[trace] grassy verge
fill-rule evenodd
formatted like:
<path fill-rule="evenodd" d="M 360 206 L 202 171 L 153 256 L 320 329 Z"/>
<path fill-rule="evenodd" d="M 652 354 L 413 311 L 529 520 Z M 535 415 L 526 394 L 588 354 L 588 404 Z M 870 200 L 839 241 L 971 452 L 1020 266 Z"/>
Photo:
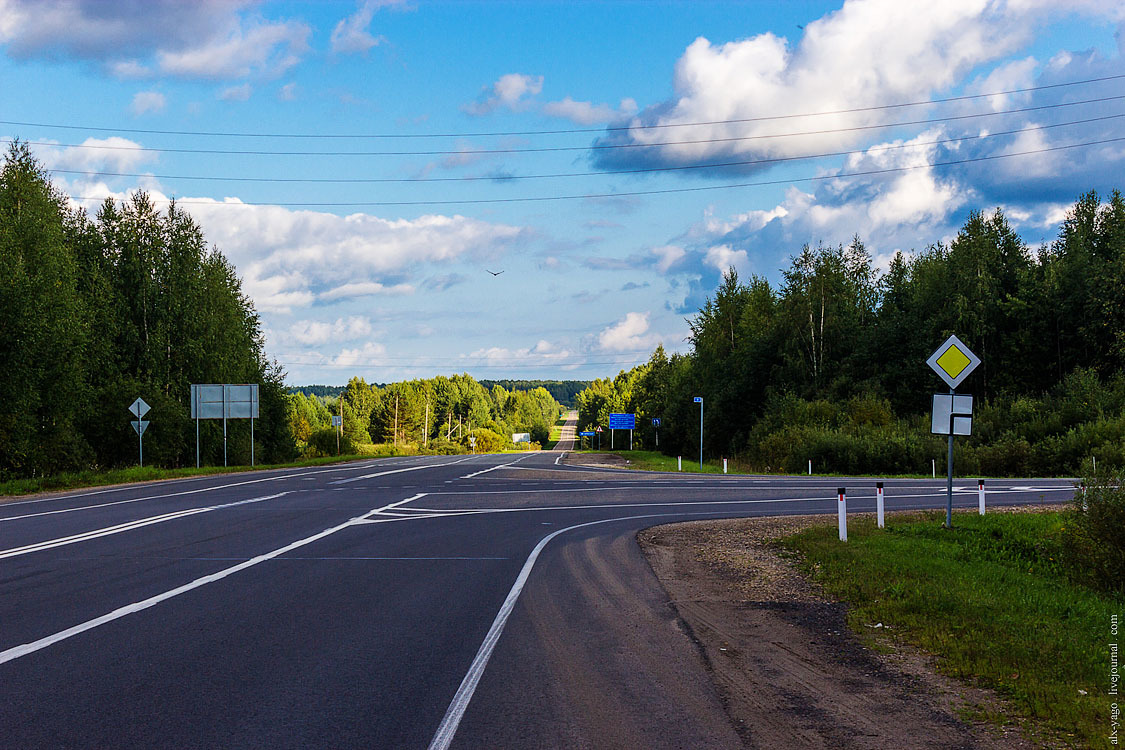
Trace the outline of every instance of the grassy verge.
<path fill-rule="evenodd" d="M 92 470 L 34 478 L 17 479 L 0 482 L 0 497 L 23 495 L 49 491 L 58 491 L 156 480 L 184 478 L 250 471 L 317 466 L 364 459 L 418 455 L 424 452 L 413 446 L 401 446 L 397 448 L 389 444 L 365 444 L 357 446 L 358 454 L 309 458 L 286 463 L 270 464 L 257 464 L 252 468 L 246 465 L 191 467 L 169 469 L 157 467 L 133 467 L 109 470 Z"/>
<path fill-rule="evenodd" d="M 873 640 L 879 632 L 936 655 L 940 670 L 954 677 L 993 689 L 1009 699 L 1018 713 L 1066 736 L 1068 746 L 1105 747 L 1109 740 L 1111 703 L 1120 699 L 1108 695 L 1110 667 L 1111 618 L 1125 615 L 1125 599 L 1099 594 L 1070 582 L 1062 566 L 1061 536 L 1067 517 L 1064 513 L 997 513 L 984 516 L 958 514 L 952 531 L 940 528 L 945 516 L 939 511 L 890 520 L 885 530 L 877 530 L 872 520 L 849 521 L 848 543 L 839 543 L 835 526 L 817 526 L 782 541 L 785 546 L 800 553 L 802 564 L 836 597 L 849 603 L 849 623 L 860 635 Z"/>
<path fill-rule="evenodd" d="M 258 464 L 254 467 L 244 466 L 185 468 L 168 469 L 155 467 L 137 467 L 100 471 L 93 470 L 71 473 L 64 473 L 45 477 L 9 480 L 0 483 L 0 496 L 15 496 L 47 491 L 55 491 L 166 479 L 171 479 L 250 471 L 323 465 L 340 462 L 371 458 L 371 455 L 355 455 L 321 457 L 280 464 Z"/>

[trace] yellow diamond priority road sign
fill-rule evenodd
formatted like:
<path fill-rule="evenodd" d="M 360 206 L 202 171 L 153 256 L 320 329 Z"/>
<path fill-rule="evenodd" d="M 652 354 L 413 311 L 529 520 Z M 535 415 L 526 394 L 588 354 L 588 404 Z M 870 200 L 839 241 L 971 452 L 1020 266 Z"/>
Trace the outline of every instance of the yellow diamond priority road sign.
<path fill-rule="evenodd" d="M 982 361 L 966 345 L 953 334 L 928 358 L 927 363 L 947 384 L 950 388 L 955 390 L 975 369 Z"/>

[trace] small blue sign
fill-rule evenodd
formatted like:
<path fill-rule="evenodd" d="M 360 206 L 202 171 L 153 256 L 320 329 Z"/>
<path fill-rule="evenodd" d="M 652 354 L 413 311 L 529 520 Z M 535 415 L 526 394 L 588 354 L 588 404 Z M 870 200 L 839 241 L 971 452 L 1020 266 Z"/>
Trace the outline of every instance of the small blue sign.
<path fill-rule="evenodd" d="M 631 430 L 635 429 L 635 414 L 631 413 L 611 413 L 609 416 L 609 428 L 612 430 L 620 429 L 625 430 Z"/>
<path fill-rule="evenodd" d="M 703 402 L 703 398 L 698 396 L 697 396 L 693 398 L 694 403 L 701 403 Z"/>
<path fill-rule="evenodd" d="M 661 424 L 661 419 L 659 418 L 653 418 L 652 421 L 652 425 L 655 427 L 659 427 Z"/>
<path fill-rule="evenodd" d="M 585 431 L 581 432 L 578 432 L 579 436 L 591 436 L 591 437 L 596 435 L 596 433 L 592 431 Z"/>

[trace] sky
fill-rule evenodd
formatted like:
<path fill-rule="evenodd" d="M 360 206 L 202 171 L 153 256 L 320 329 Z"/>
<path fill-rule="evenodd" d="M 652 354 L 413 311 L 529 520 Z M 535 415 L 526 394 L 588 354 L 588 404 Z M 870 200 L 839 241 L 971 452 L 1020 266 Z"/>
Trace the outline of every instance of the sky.
<path fill-rule="evenodd" d="M 1032 250 L 1054 239 L 1067 210 L 1081 193 L 1125 188 L 1125 3 L 1106 0 L 999 0 L 795 2 L 249 2 L 245 0 L 0 0 L 0 140 L 26 140 L 71 201 L 93 212 L 108 195 L 121 200 L 141 188 L 161 207 L 174 197 L 234 265 L 263 322 L 267 356 L 283 364 L 289 384 L 342 384 L 355 375 L 377 383 L 464 372 L 479 378 L 585 379 L 610 376 L 646 360 L 658 343 L 670 352 L 689 350 L 687 322 L 730 269 L 781 285 L 782 271 L 803 246 L 848 244 L 858 234 L 881 269 L 899 251 L 909 254 L 952 239 L 971 211 L 1001 209 Z"/>

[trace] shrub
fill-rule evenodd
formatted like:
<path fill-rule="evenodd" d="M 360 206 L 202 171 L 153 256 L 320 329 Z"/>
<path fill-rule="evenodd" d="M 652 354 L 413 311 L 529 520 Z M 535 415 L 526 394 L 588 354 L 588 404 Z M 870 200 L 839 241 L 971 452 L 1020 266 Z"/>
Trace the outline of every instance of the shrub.
<path fill-rule="evenodd" d="M 1125 525 L 1125 473 L 1113 473 L 1102 471 L 1084 478 L 1083 486 L 1074 495 L 1064 529 L 1064 542 L 1070 567 L 1075 578 L 1095 588 L 1120 594 L 1125 593 L 1125 534 L 1121 533 Z"/>
<path fill-rule="evenodd" d="M 323 456 L 357 454 L 357 447 L 346 434 L 340 437 L 339 448 L 337 448 L 337 430 L 333 428 L 315 430 L 311 435 L 309 441 L 309 448 L 314 455 Z"/>

